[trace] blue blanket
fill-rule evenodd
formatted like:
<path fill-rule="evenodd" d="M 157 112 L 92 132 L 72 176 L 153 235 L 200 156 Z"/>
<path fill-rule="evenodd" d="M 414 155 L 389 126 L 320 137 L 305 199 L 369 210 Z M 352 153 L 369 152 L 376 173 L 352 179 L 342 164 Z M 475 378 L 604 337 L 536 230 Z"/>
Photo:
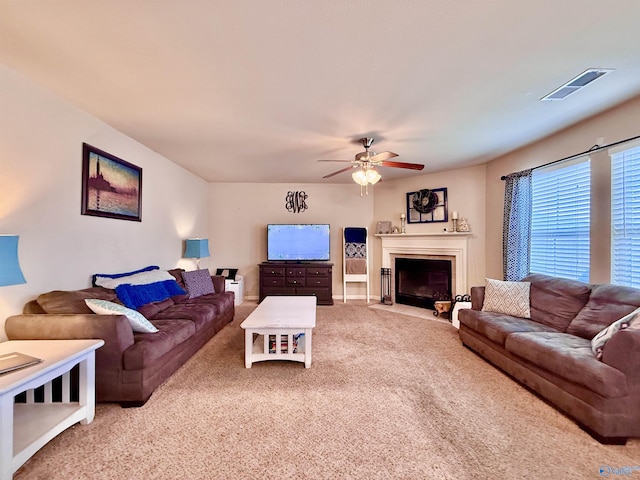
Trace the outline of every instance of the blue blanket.
<path fill-rule="evenodd" d="M 117 296 L 122 303 L 129 308 L 136 309 L 149 303 L 161 301 L 176 295 L 182 295 L 186 293 L 178 284 L 175 280 L 166 280 L 164 281 L 141 285 L 121 284 L 115 290 Z"/>

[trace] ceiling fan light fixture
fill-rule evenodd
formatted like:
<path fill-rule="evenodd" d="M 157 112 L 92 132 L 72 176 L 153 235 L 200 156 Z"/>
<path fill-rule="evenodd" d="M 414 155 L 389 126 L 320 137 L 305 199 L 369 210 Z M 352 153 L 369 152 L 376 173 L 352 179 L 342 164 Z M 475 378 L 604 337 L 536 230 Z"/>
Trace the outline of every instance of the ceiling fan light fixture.
<path fill-rule="evenodd" d="M 369 183 L 373 185 L 377 183 L 381 178 L 381 176 L 375 169 L 371 168 L 366 171 L 366 175 L 365 175 L 368 182 Z"/>
<path fill-rule="evenodd" d="M 353 181 L 358 184 L 362 186 L 366 186 L 368 183 L 368 181 L 366 173 L 361 169 L 360 169 L 353 172 L 352 177 Z"/>
<path fill-rule="evenodd" d="M 366 186 L 369 184 L 375 185 L 381 179 L 381 175 L 373 168 L 360 168 L 352 173 L 352 177 L 353 181 L 361 186 Z"/>
<path fill-rule="evenodd" d="M 422 170 L 425 165 L 405 162 L 388 161 L 390 159 L 398 156 L 398 154 L 388 151 L 377 153 L 369 150 L 374 141 L 373 138 L 360 138 L 360 140 L 366 151 L 355 154 L 354 160 L 320 160 L 318 161 L 351 163 L 351 165 L 324 176 L 323 178 L 327 178 L 355 169 L 352 173 L 352 178 L 354 182 L 361 186 L 361 194 L 366 192 L 368 184 L 374 185 L 381 180 L 381 176 L 376 169 L 378 167 L 385 167 L 400 168 L 416 170 Z"/>

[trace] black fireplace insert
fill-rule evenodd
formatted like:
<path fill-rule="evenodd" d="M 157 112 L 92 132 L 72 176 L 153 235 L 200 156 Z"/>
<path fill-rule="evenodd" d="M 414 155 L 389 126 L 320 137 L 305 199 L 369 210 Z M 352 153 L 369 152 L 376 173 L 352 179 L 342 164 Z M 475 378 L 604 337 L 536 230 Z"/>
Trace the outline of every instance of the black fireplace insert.
<path fill-rule="evenodd" d="M 452 262 L 449 260 L 413 258 L 395 258 L 395 299 L 396 303 L 432 309 L 436 300 L 446 299 L 450 300 L 452 291 Z"/>

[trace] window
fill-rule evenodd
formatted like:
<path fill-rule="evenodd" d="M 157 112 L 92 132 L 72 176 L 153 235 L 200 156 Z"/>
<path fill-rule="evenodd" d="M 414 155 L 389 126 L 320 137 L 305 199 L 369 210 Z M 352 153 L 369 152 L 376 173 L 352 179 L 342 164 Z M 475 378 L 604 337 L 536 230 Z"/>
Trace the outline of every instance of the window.
<path fill-rule="evenodd" d="M 640 287 L 640 146 L 612 153 L 611 158 L 611 177 L 612 181 L 611 190 L 612 199 L 611 220 L 611 283 L 635 287 Z"/>
<path fill-rule="evenodd" d="M 530 266 L 531 272 L 545 274 L 589 282 L 590 250 L 590 159 L 582 158 L 576 161 L 534 170 L 532 176 L 532 210 Z"/>

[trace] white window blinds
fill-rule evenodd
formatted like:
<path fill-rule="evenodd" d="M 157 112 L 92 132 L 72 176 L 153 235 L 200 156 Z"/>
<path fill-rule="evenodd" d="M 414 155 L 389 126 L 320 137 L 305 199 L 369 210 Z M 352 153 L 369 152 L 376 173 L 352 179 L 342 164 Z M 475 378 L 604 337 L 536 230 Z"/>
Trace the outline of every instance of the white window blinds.
<path fill-rule="evenodd" d="M 530 266 L 531 272 L 545 274 L 589 282 L 590 252 L 590 162 L 588 158 L 583 158 L 570 164 L 555 165 L 551 167 L 534 170 L 532 176 L 532 212 Z"/>
<path fill-rule="evenodd" d="M 611 155 L 612 200 L 611 221 L 612 225 L 611 230 L 611 283 L 635 287 L 640 287 L 640 146 L 620 151 Z"/>

